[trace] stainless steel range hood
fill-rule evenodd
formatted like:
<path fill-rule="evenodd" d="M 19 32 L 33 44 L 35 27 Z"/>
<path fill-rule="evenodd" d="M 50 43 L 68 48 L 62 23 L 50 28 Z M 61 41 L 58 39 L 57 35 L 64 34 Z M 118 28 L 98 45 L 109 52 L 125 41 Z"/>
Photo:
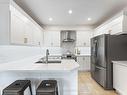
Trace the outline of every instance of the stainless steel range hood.
<path fill-rule="evenodd" d="M 70 31 L 66 31 L 66 38 L 62 41 L 65 42 L 74 42 L 75 40 L 71 38 L 71 32 Z"/>

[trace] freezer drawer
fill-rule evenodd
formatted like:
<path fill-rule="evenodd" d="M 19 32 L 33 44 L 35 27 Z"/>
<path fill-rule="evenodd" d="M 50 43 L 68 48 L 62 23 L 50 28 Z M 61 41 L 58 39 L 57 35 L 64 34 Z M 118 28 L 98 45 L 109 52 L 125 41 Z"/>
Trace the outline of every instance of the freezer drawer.
<path fill-rule="evenodd" d="M 95 70 L 94 74 L 95 72 L 94 78 L 99 84 L 105 88 L 106 88 L 106 69 L 102 67 L 96 66 L 95 65 Z"/>

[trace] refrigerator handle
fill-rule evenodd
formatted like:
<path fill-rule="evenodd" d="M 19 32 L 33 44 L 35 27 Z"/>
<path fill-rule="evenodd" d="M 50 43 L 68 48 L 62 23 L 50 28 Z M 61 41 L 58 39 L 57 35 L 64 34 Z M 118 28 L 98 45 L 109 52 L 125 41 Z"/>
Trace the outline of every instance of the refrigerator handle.
<path fill-rule="evenodd" d="M 107 69 L 102 67 L 96 66 L 97 69 L 105 69 L 105 70 Z"/>
<path fill-rule="evenodd" d="M 95 42 L 95 57 L 97 58 L 98 47 L 97 40 Z"/>

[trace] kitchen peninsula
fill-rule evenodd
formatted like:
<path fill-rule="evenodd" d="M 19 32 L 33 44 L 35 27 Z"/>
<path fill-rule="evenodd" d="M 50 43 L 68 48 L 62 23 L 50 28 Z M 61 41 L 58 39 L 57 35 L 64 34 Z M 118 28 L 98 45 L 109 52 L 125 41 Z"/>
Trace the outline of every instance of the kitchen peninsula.
<path fill-rule="evenodd" d="M 40 82 L 45 79 L 54 79 L 58 81 L 59 91 L 60 95 L 78 95 L 78 67 L 79 67 L 78 63 L 73 60 L 61 60 L 61 63 L 47 63 L 49 64 L 41 63 L 34 63 L 38 61 L 38 59 L 42 57 L 42 55 L 38 55 L 33 57 L 27 58 L 21 60 L 5 63 L 0 65 L 0 74 L 1 78 L 0 80 L 1 92 L 2 90 L 2 89 L 12 82 L 18 79 L 27 79 L 31 80 L 32 84 L 32 87 L 33 91 L 34 91 Z M 32 93 L 35 95 L 35 92 Z"/>

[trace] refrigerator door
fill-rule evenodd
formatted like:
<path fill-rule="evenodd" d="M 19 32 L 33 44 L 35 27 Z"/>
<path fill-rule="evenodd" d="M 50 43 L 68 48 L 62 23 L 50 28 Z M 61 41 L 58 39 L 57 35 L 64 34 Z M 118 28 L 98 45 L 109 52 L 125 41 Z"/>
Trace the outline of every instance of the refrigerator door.
<path fill-rule="evenodd" d="M 96 37 L 95 37 L 91 39 L 91 75 L 94 80 L 95 77 L 95 66 L 97 54 L 96 50 L 97 42 Z"/>
<path fill-rule="evenodd" d="M 105 88 L 106 88 L 106 69 L 102 67 L 96 66 L 95 67 L 95 76 L 94 74 L 95 77 L 94 78 L 96 81 L 97 82 L 102 86 Z"/>
<path fill-rule="evenodd" d="M 96 48 L 95 46 L 96 53 L 95 51 L 96 55 L 95 53 L 96 57 L 96 61 L 95 64 L 98 66 L 106 68 L 106 48 L 107 50 L 106 46 L 107 48 L 106 44 L 107 40 L 107 36 L 106 35 L 102 35 L 97 37 Z"/>
<path fill-rule="evenodd" d="M 97 51 L 96 50 L 97 46 L 97 42 L 96 38 L 92 38 L 91 41 L 91 63 L 94 64 L 96 63 L 97 55 Z"/>
<path fill-rule="evenodd" d="M 102 86 L 105 88 L 106 88 L 107 84 L 107 74 L 106 70 L 107 72 L 106 68 L 107 69 L 106 65 L 107 67 L 107 61 L 106 63 L 107 59 L 107 55 L 106 51 L 107 53 L 107 47 L 106 49 L 107 45 L 108 35 L 102 35 L 95 37 L 91 39 L 91 74 L 92 78 Z"/>

